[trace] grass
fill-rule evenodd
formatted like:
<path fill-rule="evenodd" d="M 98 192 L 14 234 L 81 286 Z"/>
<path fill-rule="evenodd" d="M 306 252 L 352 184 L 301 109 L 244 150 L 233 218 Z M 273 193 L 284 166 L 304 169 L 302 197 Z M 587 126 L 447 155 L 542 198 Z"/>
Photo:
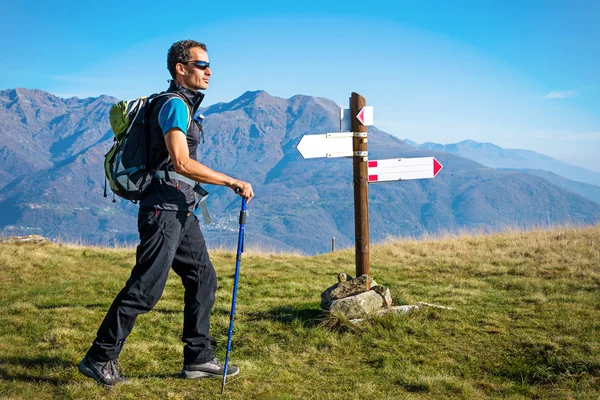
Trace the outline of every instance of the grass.
<path fill-rule="evenodd" d="M 135 258 L 134 249 L 102 248 L 48 244 L 0 244 L 0 397 L 20 399 L 99 399 L 103 398 L 158 399 L 227 398 L 235 399 L 512 398 L 598 399 L 600 392 L 600 226 L 523 232 L 517 230 L 486 236 L 450 236 L 420 240 L 391 240 L 371 248 L 371 271 L 378 283 L 390 287 L 396 304 L 412 304 L 423 301 L 455 308 L 447 310 L 424 307 L 406 316 L 385 316 L 357 326 L 323 316 L 319 308 L 320 292 L 336 282 L 337 272 L 354 272 L 354 253 L 349 249 L 313 257 L 249 251 L 243 257 L 231 360 L 243 371 L 227 385 L 225 397 L 220 395 L 220 380 L 187 381 L 176 377 L 181 367 L 183 290 L 178 277 L 172 272 L 163 296 L 153 311 L 139 317 L 120 358 L 131 383 L 106 390 L 78 373 L 77 364 L 94 338 L 95 332 L 111 302 L 128 277 Z M 211 331 L 217 342 L 217 356 L 224 358 L 236 253 L 218 250 L 211 255 L 220 280 Z"/>

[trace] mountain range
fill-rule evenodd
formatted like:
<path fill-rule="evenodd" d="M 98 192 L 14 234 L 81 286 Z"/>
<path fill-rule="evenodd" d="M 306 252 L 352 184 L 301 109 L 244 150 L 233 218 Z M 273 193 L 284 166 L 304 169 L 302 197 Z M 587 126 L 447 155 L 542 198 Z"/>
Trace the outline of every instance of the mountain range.
<path fill-rule="evenodd" d="M 263 91 L 246 92 L 229 103 L 219 103 L 202 109 L 206 141 L 199 146 L 199 161 L 215 169 L 252 183 L 257 197 L 250 203 L 246 230 L 248 244 L 276 250 L 294 250 L 312 254 L 328 251 L 333 236 L 340 247 L 354 246 L 352 163 L 350 159 L 303 159 L 295 148 L 303 135 L 339 131 L 339 106 L 329 99 L 300 95 L 286 99 L 275 97 Z M 48 237 L 93 244 L 132 243 L 137 242 L 136 205 L 120 199 L 114 203 L 104 196 L 103 156 L 112 144 L 112 134 L 107 118 L 109 107 L 117 100 L 109 96 L 64 99 L 39 90 L 12 89 L 0 91 L 0 200 L 0 229 L 3 235 L 39 234 Z M 371 184 L 369 188 L 371 241 L 380 241 L 389 236 L 419 236 L 423 234 L 467 229 L 494 230 L 510 226 L 528 227 L 562 223 L 593 224 L 600 221 L 600 205 L 541 177 L 519 171 L 496 169 L 441 149 L 419 148 L 370 126 L 369 131 L 369 159 L 434 156 L 445 166 L 435 179 Z M 209 246 L 233 246 L 236 239 L 239 198 L 229 188 L 209 186 L 209 204 L 214 223 L 203 227 Z"/>
<path fill-rule="evenodd" d="M 428 150 L 443 151 L 476 161 L 486 166 L 507 171 L 516 171 L 544 178 L 559 187 L 580 195 L 595 202 L 600 204 L 600 173 L 595 172 L 584 168 L 570 165 L 564 162 L 530 150 L 512 149 L 506 149 L 490 143 L 482 143 L 471 140 L 466 140 L 458 143 L 442 144 L 429 142 L 420 144 L 407 140 L 413 147 L 422 150 Z"/>
<path fill-rule="evenodd" d="M 456 143 L 446 144 L 442 144 L 429 142 L 420 144 L 407 140 L 412 146 L 420 150 L 443 151 L 473 160 L 492 168 L 506 168 L 531 171 L 536 170 L 541 170 L 551 172 L 572 181 L 581 182 L 593 185 L 600 186 L 600 173 L 589 170 L 581 167 L 575 166 L 539 153 L 530 150 L 514 149 L 506 149 L 491 143 L 482 143 L 471 140 L 467 140 Z"/>

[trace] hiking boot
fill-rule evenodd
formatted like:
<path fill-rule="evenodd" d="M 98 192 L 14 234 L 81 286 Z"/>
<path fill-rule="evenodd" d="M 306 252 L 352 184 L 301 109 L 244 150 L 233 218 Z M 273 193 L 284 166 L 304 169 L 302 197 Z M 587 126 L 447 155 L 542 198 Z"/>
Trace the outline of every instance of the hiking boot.
<path fill-rule="evenodd" d="M 208 362 L 201 364 L 184 365 L 183 370 L 182 368 L 181 376 L 188 379 L 196 379 L 206 377 L 222 377 L 224 370 L 224 366 L 216 357 L 214 359 Z M 235 375 L 239 374 L 239 368 L 232 365 L 228 365 L 227 373 L 227 377 L 235 376 Z"/>
<path fill-rule="evenodd" d="M 86 355 L 79 364 L 79 371 L 84 375 L 89 377 L 106 386 L 112 386 L 116 384 L 121 383 L 127 380 L 122 374 L 122 367 L 117 359 L 104 362 L 95 361 Z"/>

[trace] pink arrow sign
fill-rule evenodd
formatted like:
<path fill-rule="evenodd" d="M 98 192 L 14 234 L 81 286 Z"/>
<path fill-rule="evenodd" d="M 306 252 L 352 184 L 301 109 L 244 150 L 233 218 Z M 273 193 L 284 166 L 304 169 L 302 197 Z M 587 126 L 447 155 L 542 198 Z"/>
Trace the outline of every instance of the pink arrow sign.
<path fill-rule="evenodd" d="M 372 126 L 373 124 L 373 107 L 371 106 L 364 106 L 359 112 L 356 116 L 356 118 L 360 121 L 363 126 Z"/>
<path fill-rule="evenodd" d="M 438 173 L 443 167 L 434 157 L 433 159 L 433 176 L 435 177 Z"/>
<path fill-rule="evenodd" d="M 403 180 L 426 179 L 435 177 L 443 167 L 434 157 L 423 157 L 419 158 L 404 158 L 396 159 L 376 160 L 368 161 L 368 177 L 369 183 Z"/>

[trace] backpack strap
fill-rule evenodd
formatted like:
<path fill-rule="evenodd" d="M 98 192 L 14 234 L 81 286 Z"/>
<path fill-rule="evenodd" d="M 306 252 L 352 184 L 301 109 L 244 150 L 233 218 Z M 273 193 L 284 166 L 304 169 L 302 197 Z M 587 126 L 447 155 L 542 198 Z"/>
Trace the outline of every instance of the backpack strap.
<path fill-rule="evenodd" d="M 192 120 L 189 106 L 186 101 L 182 96 L 175 92 L 163 92 L 150 96 L 150 101 L 152 102 L 159 97 L 163 97 L 168 96 L 172 98 L 176 97 L 181 99 L 186 106 L 188 113 L 188 125 L 187 129 L 189 130 Z M 156 170 L 160 171 L 164 171 L 165 176 L 160 179 L 170 180 L 170 176 L 176 173 L 167 171 L 167 166 L 170 159 L 170 155 L 167 155 L 167 157 L 164 161 L 159 164 Z M 163 107 L 171 100 L 169 99 L 161 105 L 161 108 L 158 112 L 158 117 L 162 111 Z M 197 183 L 189 183 L 192 187 Z M 182 176 L 182 178 L 189 179 Z"/>

